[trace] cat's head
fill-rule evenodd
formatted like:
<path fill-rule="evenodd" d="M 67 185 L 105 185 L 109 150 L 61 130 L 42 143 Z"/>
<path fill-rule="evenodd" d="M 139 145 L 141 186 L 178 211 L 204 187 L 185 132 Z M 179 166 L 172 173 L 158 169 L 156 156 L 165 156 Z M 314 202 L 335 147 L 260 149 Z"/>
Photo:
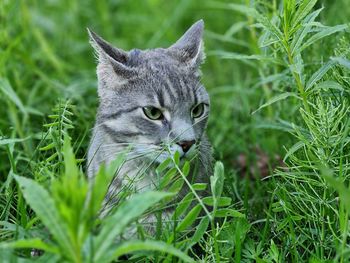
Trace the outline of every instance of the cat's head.
<path fill-rule="evenodd" d="M 115 144 L 133 144 L 135 151 L 141 154 L 151 152 L 159 154 L 158 161 L 162 161 L 169 156 L 169 152 L 179 151 L 181 156 L 189 156 L 197 150 L 205 130 L 209 113 L 209 96 L 200 81 L 200 65 L 204 59 L 203 43 L 202 39 L 204 23 L 200 20 L 191 26 L 183 36 L 174 44 L 168 48 L 159 48 L 147 50 L 134 49 L 127 52 L 113 46 L 90 30 L 90 41 L 96 52 L 98 60 L 97 72 L 98 80 L 98 92 L 100 99 L 100 105 L 97 120 L 98 128 L 102 129 L 112 139 Z M 167 149 L 163 150 L 165 144 Z"/>

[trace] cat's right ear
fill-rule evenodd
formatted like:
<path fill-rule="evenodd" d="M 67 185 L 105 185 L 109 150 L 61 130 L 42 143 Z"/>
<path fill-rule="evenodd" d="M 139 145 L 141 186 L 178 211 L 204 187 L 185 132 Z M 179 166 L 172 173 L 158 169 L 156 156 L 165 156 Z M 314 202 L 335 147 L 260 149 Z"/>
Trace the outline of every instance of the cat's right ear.
<path fill-rule="evenodd" d="M 199 20 L 191 26 L 177 42 L 167 49 L 182 62 L 191 67 L 197 69 L 203 61 L 205 57 L 203 46 L 203 42 L 202 38 L 204 29 L 204 24 L 203 20 Z"/>
<path fill-rule="evenodd" d="M 88 33 L 90 38 L 90 43 L 96 52 L 97 54 L 99 64 L 106 65 L 110 65 L 118 77 L 126 80 L 130 78 L 136 74 L 135 69 L 127 65 L 129 57 L 129 53 L 125 51 L 112 46 L 112 45 L 103 39 L 93 31 L 87 28 Z"/>

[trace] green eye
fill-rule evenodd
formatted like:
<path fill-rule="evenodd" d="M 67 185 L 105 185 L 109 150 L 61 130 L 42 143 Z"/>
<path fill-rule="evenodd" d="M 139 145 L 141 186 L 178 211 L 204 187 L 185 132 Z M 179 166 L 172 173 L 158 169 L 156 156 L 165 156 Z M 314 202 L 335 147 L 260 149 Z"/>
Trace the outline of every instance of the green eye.
<path fill-rule="evenodd" d="M 202 116 L 204 112 L 204 105 L 205 104 L 201 103 L 197 105 L 193 108 L 191 114 L 193 119 L 194 118 L 198 118 Z"/>
<path fill-rule="evenodd" d="M 149 119 L 154 120 L 159 120 L 163 119 L 163 115 L 160 109 L 159 109 L 155 107 L 150 106 L 148 107 L 143 107 L 143 111 L 144 113 Z"/>

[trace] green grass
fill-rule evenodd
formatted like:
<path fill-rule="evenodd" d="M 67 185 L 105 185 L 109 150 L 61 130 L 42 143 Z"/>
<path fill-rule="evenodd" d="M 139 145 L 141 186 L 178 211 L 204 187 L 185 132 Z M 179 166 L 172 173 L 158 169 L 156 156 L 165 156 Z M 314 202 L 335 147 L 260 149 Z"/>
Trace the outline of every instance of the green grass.
<path fill-rule="evenodd" d="M 350 15 L 346 0 L 331 1 L 263 0 L 201 1 L 188 0 L 166 1 L 153 0 L 143 1 L 43 1 L 5 0 L 0 3 L 0 254 L 0 262 L 22 261 L 63 262 L 98 262 L 125 261 L 120 255 L 134 255 L 127 262 L 172 262 L 197 260 L 203 262 L 348 262 L 350 258 L 349 228 L 350 126 L 350 57 L 348 24 Z M 91 28 L 122 49 L 168 47 L 195 21 L 201 18 L 205 21 L 205 45 L 207 58 L 203 68 L 203 81 L 211 96 L 211 114 L 207 132 L 214 147 L 215 158 L 224 164 L 225 171 L 219 162 L 210 185 L 190 185 L 191 192 L 175 204 L 167 192 L 177 193 L 186 182 L 188 167 L 177 162 L 177 157 L 167 160 L 174 168 L 158 167 L 161 190 L 129 198 L 130 190 L 123 193 L 124 202 L 117 205 L 105 219 L 98 216 L 104 194 L 115 167 L 106 167 L 100 171 L 100 181 L 87 182 L 84 172 L 86 153 L 95 117 L 97 103 L 95 65 L 92 49 L 89 45 L 86 27 Z M 155 235 L 147 235 L 139 221 L 142 215 L 154 213 L 159 220 L 161 211 L 169 205 L 177 205 L 176 214 L 163 230 L 159 221 Z M 130 224 L 137 224 L 140 240 L 124 242 L 117 237 L 126 232 Z M 198 202 L 195 194 L 205 188 L 212 194 Z M 46 251 L 42 257 L 30 258 L 31 247 Z M 94 189 L 95 202 L 88 201 L 88 188 Z M 124 225 L 113 226 L 124 215 Z M 140 198 L 149 201 L 138 207 Z"/>

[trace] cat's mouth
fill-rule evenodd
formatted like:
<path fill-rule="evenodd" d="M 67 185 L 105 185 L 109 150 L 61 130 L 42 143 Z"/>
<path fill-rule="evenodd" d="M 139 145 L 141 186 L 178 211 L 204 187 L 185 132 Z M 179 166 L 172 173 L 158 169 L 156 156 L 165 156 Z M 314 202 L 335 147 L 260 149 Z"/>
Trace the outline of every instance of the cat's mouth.
<path fill-rule="evenodd" d="M 196 154 L 198 149 L 196 145 L 192 145 L 189 150 L 185 152 L 178 144 L 175 144 L 173 145 L 160 154 L 159 158 L 157 158 L 157 162 L 161 163 L 162 162 L 170 157 L 170 158 L 174 156 L 177 151 L 181 160 L 191 160 Z"/>
<path fill-rule="evenodd" d="M 178 152 L 181 161 L 188 160 L 192 160 L 190 159 L 194 158 L 198 151 L 198 147 L 196 144 L 192 145 L 188 151 L 184 152 L 182 148 L 177 144 L 172 144 L 174 145 L 168 145 L 164 147 L 156 146 L 151 150 L 149 150 L 149 153 L 145 155 L 146 158 L 153 162 L 157 163 L 161 163 L 165 161 L 166 159 L 171 158 L 175 155 L 176 152 Z M 145 149 L 138 147 L 137 147 L 133 150 L 140 153 L 145 152 Z"/>

